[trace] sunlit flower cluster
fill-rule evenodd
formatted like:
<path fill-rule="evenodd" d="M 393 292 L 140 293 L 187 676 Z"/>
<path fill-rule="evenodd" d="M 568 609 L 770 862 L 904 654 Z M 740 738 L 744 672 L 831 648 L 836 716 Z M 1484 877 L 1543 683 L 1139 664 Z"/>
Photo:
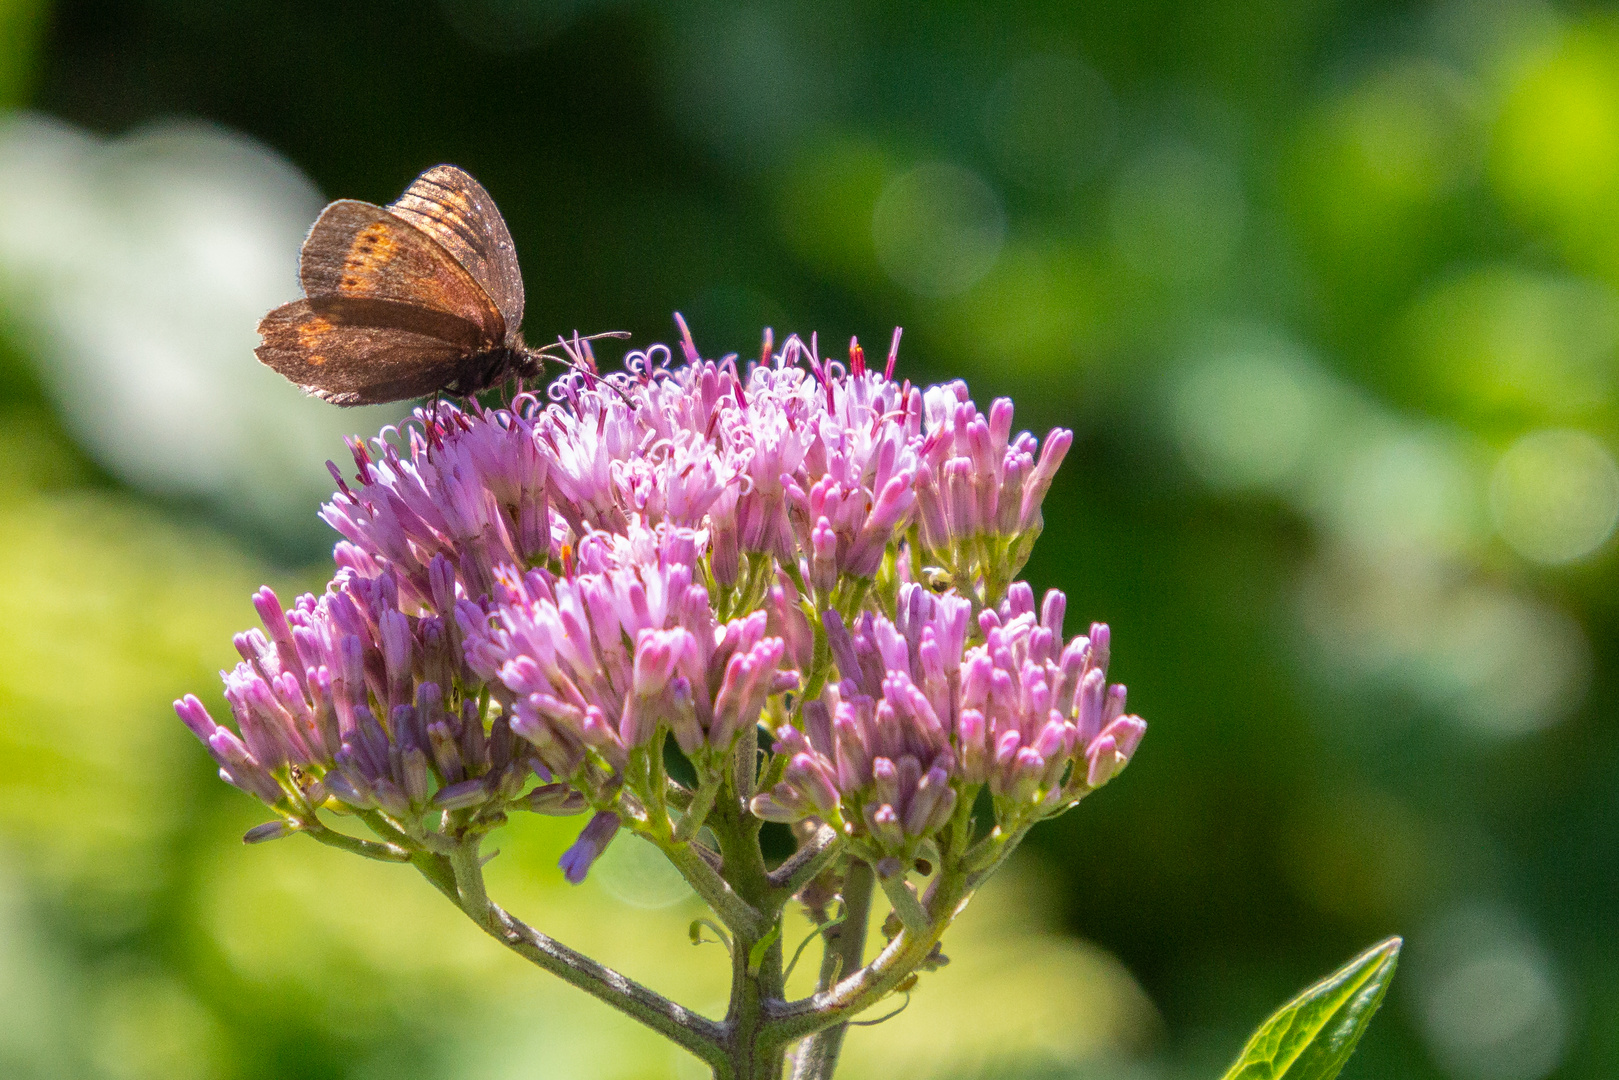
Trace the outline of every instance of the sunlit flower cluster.
<path fill-rule="evenodd" d="M 693 836 L 719 800 L 765 820 L 826 822 L 872 861 L 913 860 L 951 820 L 967 821 L 985 790 L 998 828 L 1011 835 L 1101 786 L 1131 759 L 1146 725 L 1124 712 L 1124 687 L 1107 683 L 1108 628 L 1065 640 L 1062 593 L 1051 592 L 1037 614 L 1030 586 L 1015 581 L 1042 526 L 1040 505 L 1072 440 L 1069 431 L 1013 435 L 1009 400 L 979 410 L 960 381 L 923 390 L 871 366 L 855 343 L 845 364 L 794 337 L 751 364 L 703 359 L 684 333 L 680 363 L 663 346 L 629 356 L 624 373 L 598 374 L 586 346 L 544 400 L 525 394 L 500 409 L 438 403 L 370 442 L 351 441 L 355 470 L 322 511 L 341 536 L 332 584 L 286 609 L 267 588 L 254 597 L 264 628 L 237 636 L 242 662 L 223 677 L 235 731 L 216 724 L 194 696 L 176 706 L 230 781 L 272 806 L 280 817 L 254 839 L 319 827 L 318 810 L 360 815 L 377 829 L 427 847 L 496 827 L 512 809 L 594 814 L 563 866 L 576 881 L 622 827 L 668 842 Z"/>

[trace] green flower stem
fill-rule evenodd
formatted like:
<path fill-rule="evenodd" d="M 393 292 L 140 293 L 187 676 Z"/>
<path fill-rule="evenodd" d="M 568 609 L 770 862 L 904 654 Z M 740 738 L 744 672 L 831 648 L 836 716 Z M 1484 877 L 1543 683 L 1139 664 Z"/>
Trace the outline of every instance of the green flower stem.
<path fill-rule="evenodd" d="M 449 859 L 455 878 L 459 906 L 468 913 L 485 911 L 490 905 L 481 869 L 479 853 L 482 838 L 472 837 L 461 842 Z"/>
<path fill-rule="evenodd" d="M 780 1080 L 788 1040 L 773 1034 L 766 1020 L 771 1009 L 780 1004 L 784 990 L 780 916 L 785 897 L 778 898 L 771 885 L 758 842 L 762 822 L 746 813 L 736 789 L 729 782 L 717 801 L 709 822 L 720 849 L 723 876 L 751 912 L 761 913 L 756 924 L 744 927 L 733 926 L 732 958 L 733 972 L 731 999 L 725 1023 L 727 1057 L 714 1071 L 718 1080 Z"/>
<path fill-rule="evenodd" d="M 425 876 L 449 896 L 484 931 L 521 956 L 643 1024 L 717 1068 L 726 1060 L 727 1029 L 665 998 L 650 989 L 546 936 L 513 916 L 488 899 L 477 851 L 477 842 L 462 843 L 453 857 L 425 855 L 433 863 L 417 863 Z M 443 877 L 447 869 L 451 877 L 447 887 Z"/>
<path fill-rule="evenodd" d="M 768 792 L 780 781 L 785 772 L 786 762 L 786 755 L 772 753 L 760 778 L 758 784 L 759 790 Z"/>
<path fill-rule="evenodd" d="M 794 707 L 795 718 L 802 714 L 802 704 L 819 699 L 832 668 L 832 658 L 830 644 L 825 628 L 813 606 L 807 606 L 806 612 L 813 634 L 813 646 L 811 664 Z"/>
<path fill-rule="evenodd" d="M 825 946 L 816 997 L 825 996 L 844 973 L 857 970 L 863 962 L 875 876 L 869 864 L 853 856 L 848 863 L 842 890 L 843 910 L 841 922 L 824 930 Z M 797 1034 L 809 1036 L 799 1049 L 793 1080 L 830 1080 L 836 1067 L 847 1030 L 847 1024 L 835 1021 L 821 1029 L 809 1028 Z"/>
<path fill-rule="evenodd" d="M 316 819 L 300 823 L 298 829 L 323 844 L 380 861 L 397 862 L 409 862 L 412 858 L 411 851 L 392 843 L 381 843 L 362 839 L 328 828 Z"/>
<path fill-rule="evenodd" d="M 799 848 L 793 855 L 767 876 L 775 892 L 784 900 L 796 893 L 830 864 L 842 851 L 842 837 L 830 826 L 822 825 L 813 837 Z"/>
<path fill-rule="evenodd" d="M 913 935 L 922 936 L 928 932 L 931 921 L 916 892 L 904 873 L 899 873 L 880 879 L 881 886 L 905 928 Z"/>
<path fill-rule="evenodd" d="M 692 792 L 672 779 L 666 777 L 665 781 L 664 800 L 671 808 L 687 813 L 693 804 L 694 796 Z"/>
<path fill-rule="evenodd" d="M 727 785 L 717 800 L 708 822 L 719 846 L 723 876 L 756 911 L 779 909 L 779 904 L 772 905 L 769 876 L 759 844 L 759 835 L 764 823 L 749 812 L 735 789 Z"/>
<path fill-rule="evenodd" d="M 881 1000 L 924 961 L 962 909 L 969 894 L 965 875 L 957 871 L 944 871 L 933 885 L 927 909 L 929 925 L 921 935 L 904 928 L 872 962 L 832 986 L 804 1000 L 779 1005 L 771 1014 L 771 1031 L 779 1036 L 800 1037 L 842 1026 L 853 1016 Z M 802 1057 L 800 1071 L 795 1080 L 823 1080 L 830 1075 L 830 1065 L 820 1071 L 804 1072 Z"/>
<path fill-rule="evenodd" d="M 975 800 L 982 786 L 976 785 L 962 792 L 959 797 L 950 822 L 942 837 L 944 844 L 941 854 L 944 862 L 948 864 L 959 863 L 964 856 L 972 839 L 974 829 L 973 812 Z"/>
<path fill-rule="evenodd" d="M 735 773 L 734 778 L 735 791 L 739 800 L 744 803 L 752 797 L 758 773 L 758 726 L 747 726 L 738 736 L 734 752 Z"/>
<path fill-rule="evenodd" d="M 417 851 L 417 846 L 402 828 L 379 810 L 360 811 L 355 815 L 382 840 L 410 851 Z"/>
<path fill-rule="evenodd" d="M 684 843 L 694 840 L 711 811 L 721 786 L 718 778 L 704 780 L 699 786 L 695 794 L 688 794 L 685 807 L 677 807 L 685 812 L 674 834 L 675 842 Z M 673 786 L 672 780 L 668 786 Z"/>
<path fill-rule="evenodd" d="M 732 944 L 733 975 L 730 1004 L 725 1023 L 727 1058 L 713 1072 L 717 1080 L 780 1080 L 788 1041 L 772 1035 L 767 1020 L 770 1005 L 780 1001 L 782 993 L 782 951 L 778 922 L 763 937 L 736 935 Z"/>
<path fill-rule="evenodd" d="M 667 734 L 666 729 L 660 728 L 649 748 L 647 764 L 648 768 L 648 782 L 645 789 L 653 801 L 653 805 L 648 808 L 650 817 L 658 822 L 660 830 L 670 830 L 670 817 L 667 796 L 670 778 L 666 772 L 663 755 Z"/>
<path fill-rule="evenodd" d="M 998 826 L 989 834 L 972 846 L 964 855 L 960 864 L 967 875 L 967 885 L 969 892 L 997 871 L 1017 847 L 1032 827 L 1032 823 L 1025 823 L 1009 833 L 1003 833 Z"/>
<path fill-rule="evenodd" d="M 747 937 L 755 940 L 764 934 L 770 920 L 738 893 L 731 883 L 705 859 L 691 843 L 653 840 L 688 883 L 738 938 Z"/>

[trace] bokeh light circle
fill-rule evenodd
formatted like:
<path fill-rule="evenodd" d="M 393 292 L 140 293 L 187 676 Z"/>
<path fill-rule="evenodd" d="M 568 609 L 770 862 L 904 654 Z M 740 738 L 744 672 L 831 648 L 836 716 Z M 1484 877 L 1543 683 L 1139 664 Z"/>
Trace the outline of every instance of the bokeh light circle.
<path fill-rule="evenodd" d="M 1435 1058 L 1446 1073 L 1458 1080 L 1539 1080 L 1556 1070 L 1566 1051 L 1571 1007 L 1550 956 L 1509 913 L 1487 903 L 1452 910 L 1424 935 L 1423 948 L 1413 957 L 1420 1027 Z"/>
<path fill-rule="evenodd" d="M 1247 210 L 1240 178 L 1231 166 L 1188 145 L 1168 144 L 1154 148 L 1127 165 L 1119 174 L 1109 209 L 1109 225 L 1114 247 L 1126 265 L 1138 273 L 1168 282 L 1188 282 L 1208 278 L 1228 263 L 1241 243 Z"/>
<path fill-rule="evenodd" d="M 878 260 L 891 279 L 919 297 L 940 298 L 960 294 L 979 281 L 993 266 L 1005 241 L 1006 217 L 997 193 L 977 174 L 948 162 L 925 162 L 888 182 L 873 210 L 873 236 Z"/>
<path fill-rule="evenodd" d="M 1525 434 L 1510 446 L 1495 465 L 1490 486 L 1490 508 L 1497 531 L 1518 553 L 1533 561 L 1548 564 L 1566 563 L 1591 554 L 1609 538 L 1619 520 L 1619 467 L 1606 447 L 1592 436 L 1575 430 L 1545 429 Z"/>
<path fill-rule="evenodd" d="M 1257 335 L 1253 340 L 1230 344 L 1196 360 L 1183 371 L 1172 389 L 1171 407 L 1174 429 L 1189 464 L 1212 486 L 1225 489 L 1268 491 L 1285 484 L 1299 467 L 1308 449 L 1313 428 L 1322 421 L 1322 390 L 1307 360 L 1292 343 Z"/>
<path fill-rule="evenodd" d="M 645 910 L 653 910 L 671 906 L 693 895 L 679 871 L 651 844 L 631 835 L 621 835 L 612 842 L 591 868 L 588 880 L 594 881 L 602 890 L 628 906 Z"/>

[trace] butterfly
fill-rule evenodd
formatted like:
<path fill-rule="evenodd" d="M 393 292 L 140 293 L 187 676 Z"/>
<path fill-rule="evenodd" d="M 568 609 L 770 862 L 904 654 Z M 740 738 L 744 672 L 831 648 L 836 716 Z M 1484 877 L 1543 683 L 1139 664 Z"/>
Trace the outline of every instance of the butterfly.
<path fill-rule="evenodd" d="M 423 172 L 396 201 L 384 207 L 353 199 L 329 203 L 313 226 L 300 251 L 300 279 L 306 298 L 274 309 L 258 324 L 262 342 L 255 351 L 259 360 L 311 394 L 340 406 L 376 404 L 437 394 L 474 395 L 512 377 L 533 378 L 543 373 L 542 353 L 525 345 L 520 330 L 524 305 L 523 285 L 511 235 L 491 196 L 474 178 L 454 165 L 440 165 Z"/>

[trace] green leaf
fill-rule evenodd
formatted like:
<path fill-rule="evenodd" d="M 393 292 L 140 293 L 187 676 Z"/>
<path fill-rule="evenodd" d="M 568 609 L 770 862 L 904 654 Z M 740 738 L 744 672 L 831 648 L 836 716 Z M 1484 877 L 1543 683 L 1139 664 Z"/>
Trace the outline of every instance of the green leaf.
<path fill-rule="evenodd" d="M 748 971 L 750 975 L 757 975 L 771 946 L 781 936 L 781 925 L 779 921 L 767 933 L 753 944 L 749 951 L 748 964 Z"/>
<path fill-rule="evenodd" d="M 1395 969 L 1402 940 L 1394 936 L 1361 954 L 1336 972 L 1308 988 L 1272 1015 L 1254 1034 L 1223 1080 L 1333 1080 L 1353 1051 L 1370 1018 L 1380 1006 Z"/>

